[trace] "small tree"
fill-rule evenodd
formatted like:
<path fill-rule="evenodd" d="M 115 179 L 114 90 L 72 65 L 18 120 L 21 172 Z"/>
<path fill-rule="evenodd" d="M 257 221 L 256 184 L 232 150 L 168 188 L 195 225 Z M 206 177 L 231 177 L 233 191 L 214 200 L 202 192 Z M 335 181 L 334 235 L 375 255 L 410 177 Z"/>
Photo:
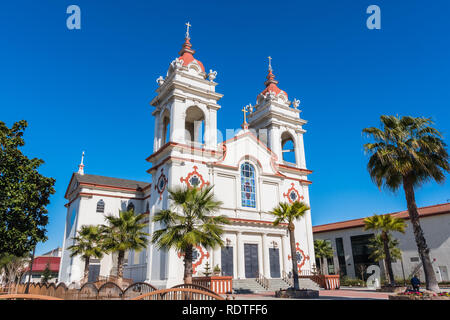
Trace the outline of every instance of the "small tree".
<path fill-rule="evenodd" d="M 209 262 L 207 261 L 204 268 L 204 272 L 203 272 L 205 276 L 209 277 L 211 274 Z"/>
<path fill-rule="evenodd" d="M 205 247 L 213 248 L 217 246 L 223 246 L 223 240 L 220 238 L 223 233 L 223 225 L 229 224 L 228 218 L 222 215 L 216 216 L 214 215 L 219 209 L 222 203 L 214 197 L 212 190 L 213 186 L 208 186 L 200 189 L 198 188 L 177 187 L 173 189 L 169 189 L 169 199 L 173 201 L 170 210 L 163 210 L 154 215 L 153 221 L 159 223 L 163 227 L 153 233 L 152 241 L 158 248 L 169 249 L 173 248 L 184 254 L 184 282 L 188 284 L 192 283 L 192 256 L 193 248 L 198 245 Z"/>
<path fill-rule="evenodd" d="M 52 275 L 52 273 L 50 269 L 50 265 L 51 264 L 47 263 L 45 268 L 42 274 L 41 282 L 44 284 L 47 284 Z"/>
<path fill-rule="evenodd" d="M 364 230 L 373 230 L 380 231 L 379 235 L 383 243 L 383 249 L 384 253 L 383 255 L 387 272 L 386 273 L 387 278 L 388 282 L 391 286 L 395 286 L 395 281 L 392 268 L 391 254 L 389 244 L 390 236 L 390 232 L 399 232 L 404 233 L 405 231 L 406 225 L 403 219 L 394 217 L 388 214 L 384 215 L 376 215 L 376 214 L 371 217 L 365 218 L 363 223 L 365 223 Z"/>
<path fill-rule="evenodd" d="M 216 275 L 220 275 L 221 271 L 221 269 L 217 263 L 213 269 L 214 274 Z"/>
<path fill-rule="evenodd" d="M 73 238 L 74 244 L 67 248 L 71 253 L 71 257 L 79 255 L 85 261 L 84 269 L 83 283 L 88 281 L 89 272 L 89 268 L 90 258 L 92 257 L 100 259 L 103 257 L 104 250 L 102 240 L 101 228 L 99 226 L 89 225 L 83 225 L 79 231 L 77 236 Z"/>
<path fill-rule="evenodd" d="M 384 270 L 388 273 L 388 271 L 385 254 L 384 241 L 381 234 L 377 234 L 369 240 L 368 248 L 372 251 L 368 258 L 370 258 L 377 262 L 383 261 Z M 399 248 L 398 249 L 399 241 L 394 238 L 389 233 L 388 238 L 388 245 L 390 254 L 391 262 L 394 262 L 401 259 L 401 252 Z M 388 276 L 387 278 L 387 282 L 390 283 Z"/>
<path fill-rule="evenodd" d="M 118 254 L 117 269 L 117 275 L 119 283 L 121 284 L 123 277 L 123 269 L 125 254 L 126 251 L 131 250 L 138 252 L 146 248 L 148 244 L 148 238 L 149 234 L 143 231 L 148 227 L 148 223 L 144 221 L 147 216 L 146 214 L 135 214 L 133 209 L 126 211 L 119 211 L 119 216 L 107 215 L 105 217 L 108 223 L 107 225 L 102 225 L 101 229 L 103 237 L 103 248 L 108 252 Z"/>
<path fill-rule="evenodd" d="M 332 258 L 333 256 L 333 251 L 331 245 L 328 241 L 319 239 L 318 239 L 314 241 L 314 251 L 316 256 L 320 259 L 321 271 L 322 274 L 328 274 L 328 270 L 325 270 L 326 263 L 328 258 Z"/>
<path fill-rule="evenodd" d="M 282 202 L 269 213 L 273 214 L 276 217 L 273 223 L 274 226 L 277 226 L 281 223 L 286 223 L 289 225 L 287 226 L 289 233 L 290 243 L 292 262 L 293 275 L 294 283 L 294 290 L 299 290 L 298 269 L 296 249 L 295 242 L 295 227 L 294 222 L 299 219 L 305 215 L 306 211 L 310 209 L 305 203 L 296 201 L 292 203 Z"/>

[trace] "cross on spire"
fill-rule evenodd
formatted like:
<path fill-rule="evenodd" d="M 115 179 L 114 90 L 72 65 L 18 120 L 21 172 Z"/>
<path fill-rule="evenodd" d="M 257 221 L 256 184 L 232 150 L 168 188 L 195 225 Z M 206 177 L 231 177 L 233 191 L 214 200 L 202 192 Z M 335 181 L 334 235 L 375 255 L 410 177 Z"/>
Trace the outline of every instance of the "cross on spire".
<path fill-rule="evenodd" d="M 189 28 L 192 26 L 188 21 L 185 25 L 187 26 L 186 37 L 186 38 L 190 38 L 189 33 Z"/>
<path fill-rule="evenodd" d="M 79 166 L 77 167 L 79 168 L 78 173 L 82 175 L 84 175 L 84 156 L 85 152 L 83 151 L 82 153 L 81 162 Z"/>
<path fill-rule="evenodd" d="M 272 60 L 271 56 L 268 56 L 269 64 L 269 71 L 272 71 L 271 60 Z"/>

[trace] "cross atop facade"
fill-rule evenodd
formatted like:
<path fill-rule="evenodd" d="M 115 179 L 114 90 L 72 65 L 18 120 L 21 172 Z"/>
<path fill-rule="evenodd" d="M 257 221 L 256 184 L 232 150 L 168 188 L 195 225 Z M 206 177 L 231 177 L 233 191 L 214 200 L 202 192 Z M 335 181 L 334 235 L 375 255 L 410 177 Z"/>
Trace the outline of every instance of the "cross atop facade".
<path fill-rule="evenodd" d="M 271 61 L 272 59 L 269 55 L 268 60 L 269 58 L 269 70 L 272 71 Z"/>
<path fill-rule="evenodd" d="M 185 25 L 187 26 L 186 37 L 187 38 L 189 38 L 189 27 L 191 27 L 191 25 L 188 21 Z"/>
<path fill-rule="evenodd" d="M 247 107 L 246 105 L 241 111 L 243 112 L 244 116 L 244 125 L 247 124 L 246 117 L 246 113 L 248 112 Z"/>

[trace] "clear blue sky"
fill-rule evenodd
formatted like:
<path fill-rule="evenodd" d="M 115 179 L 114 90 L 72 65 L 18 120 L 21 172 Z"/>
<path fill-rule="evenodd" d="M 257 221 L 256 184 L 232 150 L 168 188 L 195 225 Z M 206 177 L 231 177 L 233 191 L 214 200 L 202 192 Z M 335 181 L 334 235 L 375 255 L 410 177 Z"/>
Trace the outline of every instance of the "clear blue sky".
<path fill-rule="evenodd" d="M 0 119 L 9 125 L 21 119 L 29 121 L 24 151 L 28 156 L 43 158 L 46 163 L 40 172 L 56 179 L 56 191 L 49 206 L 48 242 L 38 246 L 37 254 L 61 245 L 66 215 L 64 193 L 72 173 L 77 169 L 82 150 L 86 151 L 86 173 L 149 181 L 147 157 L 152 151 L 153 121 L 149 104 L 155 93 L 157 77 L 166 73 L 169 64 L 177 55 L 183 41 L 186 21 L 191 21 L 191 40 L 198 59 L 209 69 L 218 70 L 217 91 L 224 94 L 218 116 L 219 129 L 236 128 L 241 124 L 241 106 L 255 102 L 256 95 L 262 90 L 267 70 L 267 56 L 271 55 L 273 67 L 281 89 L 301 101 L 302 117 L 310 122 L 306 125 L 305 145 L 308 168 L 315 172 L 309 178 L 314 182 L 310 188 L 313 225 L 406 209 L 403 193 L 395 195 L 374 187 L 367 172 L 361 131 L 364 127 L 378 125 L 381 114 L 394 114 L 432 117 L 449 144 L 450 120 L 450 27 L 448 21 L 450 1 L 379 1 L 334 0 L 257 2 L 237 1 L 107 1 L 57 0 L 25 1 L 17 0 L 3 3 L 0 13 Z M 446 202 L 450 197 L 448 182 L 442 186 L 431 182 L 416 192 L 417 202 L 422 206 Z M 66 29 L 66 7 L 72 4 L 80 5 L 82 15 L 82 30 L 73 31 Z M 367 30 L 365 9 L 373 3 L 381 7 L 381 30 Z"/>

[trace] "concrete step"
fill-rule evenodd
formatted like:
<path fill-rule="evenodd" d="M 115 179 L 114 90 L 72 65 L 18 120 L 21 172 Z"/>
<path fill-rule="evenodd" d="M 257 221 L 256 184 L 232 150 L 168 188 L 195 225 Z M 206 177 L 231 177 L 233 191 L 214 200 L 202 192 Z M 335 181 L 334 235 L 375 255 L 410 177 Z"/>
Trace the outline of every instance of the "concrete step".
<path fill-rule="evenodd" d="M 234 279 L 232 282 L 233 292 L 236 293 L 255 293 L 266 292 L 267 290 L 258 283 L 255 278 L 252 278 L 248 279 Z"/>
<path fill-rule="evenodd" d="M 290 287 L 284 280 L 280 278 L 274 279 L 269 279 L 269 286 L 267 289 L 259 284 L 253 277 L 252 279 L 234 279 L 232 283 L 233 291 L 236 293 L 256 293 L 272 291 L 276 291 L 282 289 L 286 289 Z M 312 280 L 307 278 L 299 278 L 299 287 L 302 289 L 320 290 L 319 285 Z"/>

